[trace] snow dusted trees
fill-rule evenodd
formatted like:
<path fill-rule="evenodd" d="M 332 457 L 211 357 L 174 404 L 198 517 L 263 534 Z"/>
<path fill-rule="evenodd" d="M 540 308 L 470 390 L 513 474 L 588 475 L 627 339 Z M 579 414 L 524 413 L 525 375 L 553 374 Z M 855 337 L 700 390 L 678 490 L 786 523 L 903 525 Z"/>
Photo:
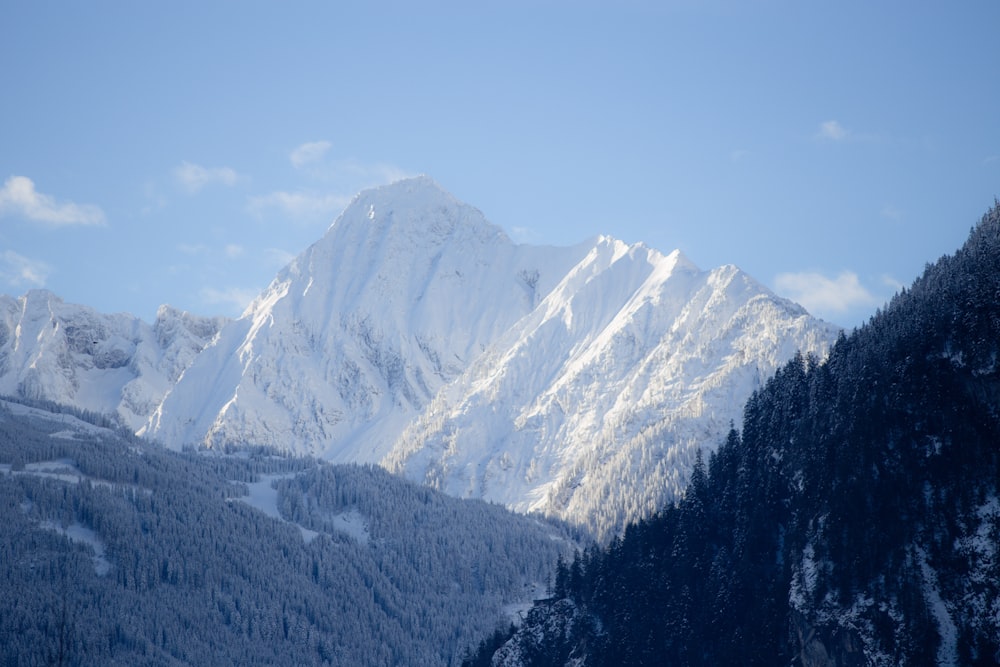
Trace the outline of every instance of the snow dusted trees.
<path fill-rule="evenodd" d="M 864 327 L 838 339 L 824 363 L 799 355 L 778 371 L 746 404 L 741 434 L 734 429 L 704 470 L 697 464 L 684 498 L 651 518 L 632 525 L 605 549 L 562 565 L 561 599 L 547 600 L 528 613 L 526 623 L 495 653 L 509 665 L 668 665 L 882 664 L 994 665 L 1000 662 L 1000 283 L 1000 207 L 986 214 L 960 252 L 940 260 Z M 590 617 L 598 634 L 585 634 L 578 619 Z M 578 565 L 583 574 L 577 587 L 569 573 Z"/>
<path fill-rule="evenodd" d="M 228 456 L 169 452 L 82 420 L 82 414 L 57 414 L 0 401 L 0 662 L 6 664 L 314 664 L 347 665 L 448 664 L 497 625 L 503 605 L 529 597 L 532 583 L 546 581 L 553 561 L 570 545 L 565 530 L 541 521 L 514 515 L 498 506 L 449 498 L 367 466 L 338 467 L 258 453 Z M 239 500 L 263 474 L 276 479 L 278 520 Z"/>

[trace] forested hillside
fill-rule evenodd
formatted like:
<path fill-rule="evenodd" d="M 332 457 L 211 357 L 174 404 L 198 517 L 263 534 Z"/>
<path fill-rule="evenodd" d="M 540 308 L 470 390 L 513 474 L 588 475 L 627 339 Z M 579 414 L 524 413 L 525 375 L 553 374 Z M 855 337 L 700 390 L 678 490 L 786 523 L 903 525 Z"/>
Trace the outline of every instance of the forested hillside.
<path fill-rule="evenodd" d="M 513 638 L 495 634 L 467 664 L 520 665 L 996 665 L 1000 660 L 1000 204 L 987 213 L 958 253 L 940 259 L 862 328 L 838 340 L 825 363 L 801 355 L 787 364 L 747 403 L 742 425 L 706 464 L 697 465 L 684 500 L 630 529 L 604 549 L 590 549 L 559 565 L 553 598 L 535 606 Z"/>
<path fill-rule="evenodd" d="M 177 665 L 323 664 L 346 665 L 450 664 L 502 617 L 504 606 L 530 598 L 535 585 L 545 586 L 557 555 L 571 548 L 566 530 L 478 501 L 461 501 L 405 482 L 373 466 L 338 466 L 266 455 L 176 453 L 152 446 L 89 414 L 0 400 L 0 664 Z"/>

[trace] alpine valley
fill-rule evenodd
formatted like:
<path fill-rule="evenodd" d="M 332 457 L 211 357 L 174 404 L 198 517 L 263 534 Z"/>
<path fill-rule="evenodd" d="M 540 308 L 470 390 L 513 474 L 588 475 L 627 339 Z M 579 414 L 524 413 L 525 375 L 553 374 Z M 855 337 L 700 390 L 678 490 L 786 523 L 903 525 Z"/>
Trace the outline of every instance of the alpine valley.
<path fill-rule="evenodd" d="M 865 325 L 847 335 L 774 294 L 732 265 L 704 271 L 683 256 L 601 237 L 566 248 L 521 246 L 425 176 L 359 193 L 323 237 L 284 268 L 238 319 L 199 317 L 163 306 L 152 325 L 127 314 L 106 315 L 40 290 L 0 301 L 0 663 L 14 665 L 490 665 L 494 667 L 625 665 L 794 665 L 804 667 L 1000 665 L 1000 203 L 986 214 L 957 253 L 940 259 Z"/>
<path fill-rule="evenodd" d="M 698 451 L 719 446 L 750 394 L 798 351 L 824 355 L 839 331 L 774 294 L 732 265 L 703 271 L 677 251 L 668 254 L 602 236 L 569 248 L 518 246 L 474 208 L 456 200 L 425 176 L 359 193 L 322 238 L 291 262 L 236 320 L 197 317 L 163 306 L 152 326 L 129 315 L 104 315 L 41 291 L 0 299 L 0 393 L 113 415 L 131 431 L 178 450 L 189 446 L 227 451 L 258 446 L 340 463 L 375 463 L 454 496 L 484 499 L 569 520 L 604 537 L 666 505 L 682 492 Z"/>

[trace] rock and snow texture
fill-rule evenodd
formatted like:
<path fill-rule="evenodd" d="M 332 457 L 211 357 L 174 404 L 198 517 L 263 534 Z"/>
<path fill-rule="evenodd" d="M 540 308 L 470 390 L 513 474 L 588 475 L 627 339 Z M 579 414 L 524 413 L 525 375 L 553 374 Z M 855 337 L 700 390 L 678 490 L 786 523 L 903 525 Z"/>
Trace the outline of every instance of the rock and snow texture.
<path fill-rule="evenodd" d="M 0 295 L 0 394 L 53 401 L 103 414 L 116 415 L 134 431 L 141 427 L 185 369 L 225 322 L 223 318 L 201 318 L 164 306 L 159 309 L 156 321 L 151 326 L 128 314 L 104 315 L 84 306 L 67 304 L 49 291 L 34 290 L 17 299 Z"/>
<path fill-rule="evenodd" d="M 657 508 L 683 486 L 698 447 L 718 445 L 757 384 L 798 350 L 824 354 L 837 332 L 730 266 L 703 272 L 677 251 L 669 254 L 603 237 L 568 248 L 518 246 L 475 209 L 454 199 L 429 178 L 418 177 L 360 193 L 321 239 L 288 265 L 237 321 L 199 319 L 164 308 L 153 327 L 125 315 L 104 316 L 41 292 L 0 300 L 0 392 L 50 399 L 120 416 L 134 429 L 171 447 L 264 445 L 339 462 L 376 462 L 457 496 L 487 498 L 521 510 L 543 510 L 605 530 Z"/>
<path fill-rule="evenodd" d="M 423 176 L 361 193 L 331 226 L 326 235 L 286 267 L 241 318 L 222 331 L 217 341 L 199 356 L 153 416 L 146 433 L 170 445 L 195 444 L 217 447 L 249 443 L 316 455 L 337 462 L 376 462 L 386 455 L 406 424 L 422 413 L 440 389 L 457 377 L 482 351 L 531 310 L 572 265 L 581 250 L 516 246 L 477 210 L 456 200 Z"/>
<path fill-rule="evenodd" d="M 741 420 L 743 405 L 757 385 L 799 350 L 823 355 L 838 330 L 814 319 L 795 304 L 779 298 L 733 266 L 703 272 L 677 251 L 665 256 L 652 249 L 602 238 L 548 295 L 435 399 L 419 420 L 410 425 L 385 461 L 388 467 L 454 495 L 485 498 L 523 511 L 538 510 L 588 524 L 600 533 L 622 529 L 625 520 L 654 512 L 682 490 L 698 449 L 721 444 L 731 423 Z"/>

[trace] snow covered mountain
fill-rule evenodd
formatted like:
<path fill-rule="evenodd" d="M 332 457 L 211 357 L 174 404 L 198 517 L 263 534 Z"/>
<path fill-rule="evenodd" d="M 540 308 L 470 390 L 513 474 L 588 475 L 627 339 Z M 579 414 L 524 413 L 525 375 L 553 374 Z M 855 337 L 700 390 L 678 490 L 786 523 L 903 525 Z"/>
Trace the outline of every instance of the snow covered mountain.
<path fill-rule="evenodd" d="M 202 318 L 165 306 L 160 309 L 152 326 L 128 314 L 105 315 L 85 306 L 67 304 L 49 291 L 33 290 L 16 299 L 0 294 L 0 394 L 52 401 L 99 413 L 117 415 L 132 430 L 139 430 L 184 370 L 225 323 L 225 318 Z"/>
<path fill-rule="evenodd" d="M 231 323 L 195 361 L 152 416 L 145 433 L 172 446 L 193 443 L 216 447 L 251 443 L 317 455 L 336 462 L 377 462 L 389 451 L 402 429 L 425 409 L 435 395 L 516 322 L 529 313 L 584 252 L 579 248 L 541 248 L 514 245 L 499 228 L 487 222 L 479 211 L 454 199 L 428 178 L 417 178 L 361 193 L 327 231 L 326 235 L 285 268 L 239 320 Z"/>
<path fill-rule="evenodd" d="M 171 447 L 266 445 L 340 462 L 375 462 L 459 497 L 484 497 L 523 510 L 540 510 L 588 523 L 601 533 L 656 508 L 682 488 L 698 447 L 718 445 L 753 389 L 798 350 L 824 355 L 838 330 L 773 294 L 733 266 L 703 272 L 677 251 L 669 254 L 603 237 L 566 248 L 518 246 L 474 208 L 458 201 L 425 176 L 360 193 L 321 239 L 288 265 L 237 321 L 208 320 L 164 309 L 152 327 L 125 315 L 103 316 L 40 291 L 0 302 L 0 393 L 45 398 L 97 411 L 118 413 L 132 428 Z"/>
<path fill-rule="evenodd" d="M 801 307 L 779 298 L 732 265 L 702 272 L 677 250 L 666 256 L 646 247 L 602 238 L 528 316 L 522 319 L 448 387 L 403 434 L 385 463 L 390 468 L 454 495 L 486 498 L 523 511 L 537 510 L 585 523 L 602 535 L 622 528 L 627 519 L 651 514 L 683 489 L 697 450 L 720 444 L 732 421 L 738 421 L 748 395 L 798 350 L 824 354 L 838 330 L 810 317 Z"/>
<path fill-rule="evenodd" d="M 793 356 L 747 403 L 743 418 L 708 464 L 696 465 L 683 500 L 648 519 L 632 525 L 623 538 L 605 547 L 588 548 L 571 562 L 558 563 L 550 598 L 537 601 L 514 633 L 494 632 L 462 666 L 611 665 L 711 665 L 831 667 L 901 665 L 1000 665 L 1000 300 L 1000 204 L 994 203 L 956 254 L 942 256 L 864 326 L 837 340 L 824 362 Z"/>

